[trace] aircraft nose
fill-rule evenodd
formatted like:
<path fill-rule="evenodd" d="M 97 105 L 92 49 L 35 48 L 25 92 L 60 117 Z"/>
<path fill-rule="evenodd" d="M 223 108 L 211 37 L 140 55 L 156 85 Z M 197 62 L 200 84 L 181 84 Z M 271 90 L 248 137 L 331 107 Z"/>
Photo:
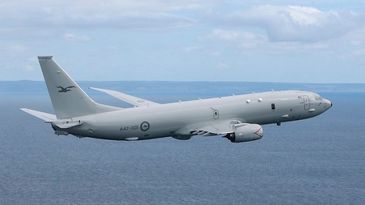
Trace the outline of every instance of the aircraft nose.
<path fill-rule="evenodd" d="M 326 99 L 322 100 L 324 101 L 324 104 L 327 105 L 325 106 L 329 108 L 333 106 L 332 102 L 330 100 Z"/>

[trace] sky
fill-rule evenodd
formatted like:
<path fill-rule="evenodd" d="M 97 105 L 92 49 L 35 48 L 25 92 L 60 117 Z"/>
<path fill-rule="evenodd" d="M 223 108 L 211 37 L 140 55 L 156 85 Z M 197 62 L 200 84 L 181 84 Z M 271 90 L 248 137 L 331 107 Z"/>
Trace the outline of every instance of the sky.
<path fill-rule="evenodd" d="M 52 55 L 55 59 L 75 80 L 106 81 L 146 80 L 151 81 L 229 81 L 274 82 L 339 83 L 365 83 L 365 0 L 306 0 L 298 1 L 280 0 L 272 1 L 250 0 L 121 0 L 16 0 L 8 1 L 0 0 L 0 80 L 44 80 L 36 57 L 42 55 Z"/>

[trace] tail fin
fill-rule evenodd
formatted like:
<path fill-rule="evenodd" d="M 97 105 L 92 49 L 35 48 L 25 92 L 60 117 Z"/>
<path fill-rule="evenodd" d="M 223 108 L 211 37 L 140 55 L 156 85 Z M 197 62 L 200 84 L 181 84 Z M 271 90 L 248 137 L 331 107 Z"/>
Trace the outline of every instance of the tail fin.
<path fill-rule="evenodd" d="M 69 76 L 52 58 L 52 56 L 39 56 L 38 58 L 48 90 L 52 103 L 55 113 L 58 119 L 65 119 L 80 116 L 110 111 L 119 109 L 114 107 L 99 104 L 93 101 Z"/>

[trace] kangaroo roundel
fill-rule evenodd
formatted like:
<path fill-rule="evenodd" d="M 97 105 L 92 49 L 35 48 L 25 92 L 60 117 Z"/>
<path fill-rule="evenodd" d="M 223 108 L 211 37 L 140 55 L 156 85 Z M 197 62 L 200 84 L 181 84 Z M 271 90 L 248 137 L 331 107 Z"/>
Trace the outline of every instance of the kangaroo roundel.
<path fill-rule="evenodd" d="M 150 124 L 146 121 L 145 121 L 141 123 L 140 128 L 142 131 L 146 131 L 150 128 Z"/>

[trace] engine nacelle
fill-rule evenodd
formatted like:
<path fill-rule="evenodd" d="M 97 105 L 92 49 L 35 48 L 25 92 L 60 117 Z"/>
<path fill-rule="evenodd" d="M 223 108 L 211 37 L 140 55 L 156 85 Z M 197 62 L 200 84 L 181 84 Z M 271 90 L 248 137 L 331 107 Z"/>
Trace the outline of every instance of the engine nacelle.
<path fill-rule="evenodd" d="M 256 124 L 253 124 L 244 123 L 236 125 L 235 126 L 235 132 L 227 135 L 226 137 L 232 142 L 236 143 L 241 142 L 245 142 L 257 140 L 262 138 L 263 136 L 263 129 L 260 125 Z"/>

